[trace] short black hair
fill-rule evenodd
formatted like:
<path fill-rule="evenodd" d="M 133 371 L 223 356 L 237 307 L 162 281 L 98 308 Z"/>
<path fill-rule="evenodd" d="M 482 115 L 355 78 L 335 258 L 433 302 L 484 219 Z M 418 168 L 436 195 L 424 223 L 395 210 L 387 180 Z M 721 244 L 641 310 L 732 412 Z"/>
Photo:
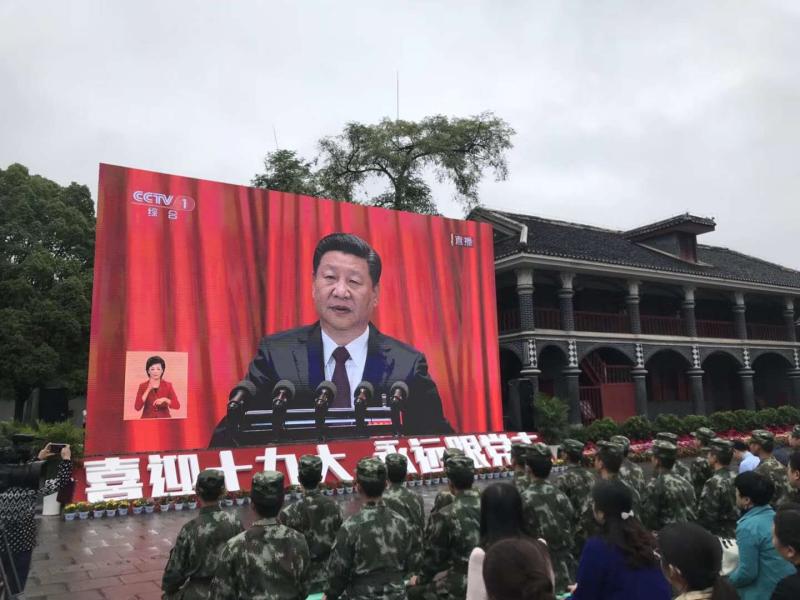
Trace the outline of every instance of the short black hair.
<path fill-rule="evenodd" d="M 273 497 L 267 498 L 257 493 L 251 493 L 251 500 L 256 513 L 263 518 L 273 518 L 278 515 L 284 503 L 285 496 Z"/>
<path fill-rule="evenodd" d="M 310 474 L 300 471 L 298 474 L 298 480 L 301 486 L 306 489 L 313 489 L 317 487 L 321 481 L 322 477 L 321 472 L 317 473 Z"/>
<path fill-rule="evenodd" d="M 676 461 L 676 456 L 655 456 L 658 460 L 661 467 L 667 470 L 671 470 L 674 466 Z"/>
<path fill-rule="evenodd" d="M 799 450 L 792 453 L 789 458 L 789 466 L 791 470 L 796 471 L 800 471 L 800 450 Z M 800 552 L 800 549 L 797 550 Z"/>
<path fill-rule="evenodd" d="M 735 451 L 748 451 L 749 449 L 747 445 L 741 440 L 737 439 L 733 441 L 733 446 Z"/>
<path fill-rule="evenodd" d="M 779 509 L 774 518 L 774 530 L 775 536 L 783 546 L 792 547 L 796 552 L 800 552 L 800 511 L 793 508 L 787 509 Z"/>
<path fill-rule="evenodd" d="M 527 456 L 526 463 L 535 477 L 542 479 L 546 479 L 549 475 L 552 469 L 553 465 L 551 458 L 536 454 Z"/>
<path fill-rule="evenodd" d="M 316 274 L 323 255 L 328 252 L 337 251 L 353 255 L 366 260 L 373 287 L 379 283 L 382 270 L 382 263 L 379 255 L 365 240 L 353 234 L 343 233 L 333 233 L 320 239 L 315 249 L 313 257 L 313 274 Z"/>
<path fill-rule="evenodd" d="M 359 484 L 366 495 L 371 498 L 377 498 L 382 496 L 385 490 L 386 485 L 385 480 L 375 480 L 372 479 L 368 480 L 357 480 L 358 485 Z"/>
<path fill-rule="evenodd" d="M 156 355 L 157 356 L 152 356 L 147 359 L 146 364 L 146 373 L 150 374 L 149 373 L 149 368 L 156 364 L 160 364 L 162 368 L 162 373 L 165 371 L 166 367 L 164 359 Z"/>
<path fill-rule="evenodd" d="M 600 449 L 596 456 L 603 464 L 604 469 L 613 474 L 617 474 L 620 470 L 622 463 L 623 457 L 619 455 L 604 449 Z"/>
<path fill-rule="evenodd" d="M 769 503 L 773 496 L 775 489 L 771 480 L 764 476 L 754 471 L 748 471 L 738 475 L 734 480 L 734 484 L 740 496 L 749 498 L 756 506 L 763 506 Z"/>
<path fill-rule="evenodd" d="M 387 471 L 387 477 L 390 482 L 395 483 L 400 483 L 404 481 L 406 477 L 407 473 L 407 465 L 398 463 L 392 463 L 386 465 Z"/>
<path fill-rule="evenodd" d="M 762 441 L 754 441 L 753 443 L 761 447 L 765 452 L 770 453 L 774 452 L 774 440 L 766 439 Z"/>
<path fill-rule="evenodd" d="M 732 451 L 712 448 L 709 453 L 709 454 L 714 456 L 719 463 L 724 466 L 729 466 L 732 460 Z"/>
<path fill-rule="evenodd" d="M 205 502 L 211 502 L 218 501 L 223 495 L 225 491 L 225 485 L 221 485 L 216 488 L 202 488 L 196 490 L 196 495 L 200 498 Z"/>
<path fill-rule="evenodd" d="M 583 464 L 583 452 L 573 452 L 565 450 L 565 454 L 569 462 Z"/>
<path fill-rule="evenodd" d="M 472 488 L 474 481 L 474 472 L 467 470 L 457 470 L 447 473 L 449 480 L 457 490 L 464 490 Z"/>

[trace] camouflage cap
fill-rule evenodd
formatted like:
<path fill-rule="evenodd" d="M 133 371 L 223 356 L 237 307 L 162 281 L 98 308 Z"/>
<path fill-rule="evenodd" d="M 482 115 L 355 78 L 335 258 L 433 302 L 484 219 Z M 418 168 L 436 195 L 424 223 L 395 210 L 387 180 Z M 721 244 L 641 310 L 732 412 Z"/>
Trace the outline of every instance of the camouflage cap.
<path fill-rule="evenodd" d="M 356 479 L 360 482 L 370 482 L 385 483 L 387 477 L 387 473 L 385 464 L 377 458 L 371 457 L 367 457 L 359 460 L 356 470 Z"/>
<path fill-rule="evenodd" d="M 536 442 L 538 443 L 531 444 L 528 449 L 528 456 L 540 456 L 545 457 L 552 458 L 553 454 L 549 447 L 545 444 L 540 442 Z"/>
<path fill-rule="evenodd" d="M 205 469 L 199 473 L 196 484 L 195 489 L 198 494 L 205 495 L 214 495 L 220 493 L 224 488 L 225 481 L 223 472 L 215 469 Z"/>
<path fill-rule="evenodd" d="M 774 442 L 774 435 L 772 432 L 765 430 L 754 430 L 751 432 L 750 443 L 756 443 L 760 444 Z"/>
<path fill-rule="evenodd" d="M 791 432 L 791 436 L 795 438 L 800 438 L 800 424 L 794 426 Z"/>
<path fill-rule="evenodd" d="M 715 432 L 709 428 L 705 427 L 702 427 L 693 432 L 692 431 L 692 436 L 699 440 L 702 443 L 707 445 L 711 440 L 715 438 Z"/>
<path fill-rule="evenodd" d="M 281 499 L 284 495 L 284 477 L 282 473 L 275 471 L 264 471 L 256 473 L 253 477 L 251 494 L 255 498 L 260 498 L 267 501 Z"/>
<path fill-rule="evenodd" d="M 629 438 L 623 435 L 615 435 L 610 438 L 611 442 L 622 446 L 624 451 L 627 452 L 630 448 L 631 442 Z"/>
<path fill-rule="evenodd" d="M 596 445 L 599 453 L 600 452 L 608 453 L 612 455 L 622 456 L 624 452 L 624 449 L 622 445 L 611 441 L 603 440 L 599 440 Z"/>
<path fill-rule="evenodd" d="M 320 457 L 315 455 L 304 455 L 300 457 L 298 468 L 299 472 L 302 477 L 312 479 L 316 477 L 321 477 L 322 471 L 322 461 Z"/>
<path fill-rule="evenodd" d="M 576 454 L 582 453 L 585 447 L 585 443 L 578 440 L 572 439 L 564 439 L 561 445 L 563 449 L 567 452 L 571 453 Z"/>
<path fill-rule="evenodd" d="M 658 432 L 655 437 L 656 440 L 659 440 L 669 442 L 673 444 L 677 444 L 678 439 L 678 435 L 671 432 Z"/>
<path fill-rule="evenodd" d="M 443 453 L 443 462 L 447 463 L 445 462 L 450 458 L 456 456 L 463 456 L 465 455 L 464 451 L 458 448 L 446 447 Z"/>
<path fill-rule="evenodd" d="M 397 453 L 391 453 L 386 455 L 385 459 L 385 463 L 387 468 L 392 467 L 400 469 L 407 470 L 408 462 L 407 457 L 401 454 Z"/>
<path fill-rule="evenodd" d="M 472 459 L 463 455 L 458 455 L 449 458 L 445 464 L 446 473 L 449 478 L 465 478 L 470 476 L 474 476 L 474 463 Z"/>
<path fill-rule="evenodd" d="M 526 458 L 528 452 L 530 448 L 530 444 L 513 443 L 511 447 L 511 456 L 517 463 L 524 462 Z"/>
<path fill-rule="evenodd" d="M 657 439 L 653 442 L 651 450 L 654 456 L 661 458 L 676 458 L 677 454 L 677 446 L 671 442 Z"/>
<path fill-rule="evenodd" d="M 708 443 L 709 447 L 713 450 L 724 453 L 733 453 L 733 442 L 731 441 L 719 438 L 713 438 Z"/>

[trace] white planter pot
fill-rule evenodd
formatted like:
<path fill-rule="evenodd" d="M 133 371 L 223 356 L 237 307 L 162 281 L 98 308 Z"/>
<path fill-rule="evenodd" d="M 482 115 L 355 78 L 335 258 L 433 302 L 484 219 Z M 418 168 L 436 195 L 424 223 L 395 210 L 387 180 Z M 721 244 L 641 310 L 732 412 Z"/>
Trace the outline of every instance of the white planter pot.
<path fill-rule="evenodd" d="M 64 517 L 65 521 L 70 521 L 75 520 L 76 516 L 77 516 L 75 512 L 71 512 L 73 513 L 64 513 Z"/>
<path fill-rule="evenodd" d="M 61 506 L 57 499 L 57 493 L 53 493 L 43 497 L 43 516 L 50 516 L 59 515 L 61 511 Z"/>
<path fill-rule="evenodd" d="M 79 512 L 78 515 L 80 520 L 85 520 L 89 518 L 90 514 L 90 512 L 89 511 L 85 511 L 83 512 Z"/>
<path fill-rule="evenodd" d="M 237 506 L 242 506 L 246 503 L 245 502 L 246 499 L 242 497 L 243 498 L 237 498 L 236 501 Z"/>
<path fill-rule="evenodd" d="M 116 514 L 116 509 L 106 509 L 106 511 L 105 512 L 107 517 L 114 517 Z"/>
<path fill-rule="evenodd" d="M 175 503 L 175 510 L 178 511 L 182 511 L 184 507 L 184 504 L 182 503 Z"/>
<path fill-rule="evenodd" d="M 139 506 L 134 506 L 132 510 L 134 515 L 138 515 L 142 513 L 144 508 L 145 507 Z"/>
<path fill-rule="evenodd" d="M 154 511 L 155 507 L 154 505 L 152 506 L 145 506 L 144 509 L 145 513 L 148 514 L 152 514 Z"/>
<path fill-rule="evenodd" d="M 188 508 L 191 510 L 193 510 L 197 508 L 197 502 L 189 502 L 188 504 Z"/>
<path fill-rule="evenodd" d="M 121 516 L 127 516 L 129 509 L 127 508 L 121 508 L 119 509 L 118 510 L 118 514 Z"/>
<path fill-rule="evenodd" d="M 105 510 L 94 510 L 93 513 L 93 517 L 97 519 L 101 518 L 104 516 L 105 512 Z"/>

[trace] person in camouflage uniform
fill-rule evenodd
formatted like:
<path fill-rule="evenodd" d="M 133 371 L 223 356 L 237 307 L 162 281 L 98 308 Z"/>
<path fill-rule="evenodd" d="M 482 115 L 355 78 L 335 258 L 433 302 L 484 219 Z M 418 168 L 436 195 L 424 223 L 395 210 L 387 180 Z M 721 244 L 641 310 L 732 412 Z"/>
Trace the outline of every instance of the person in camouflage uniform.
<path fill-rule="evenodd" d="M 787 480 L 788 478 L 790 492 L 785 497 L 783 503 L 795 503 L 800 504 L 800 450 L 795 450 L 789 457 L 789 462 L 787 468 Z M 800 430 L 800 426 L 796 426 L 795 429 Z"/>
<path fill-rule="evenodd" d="M 563 592 L 574 580 L 577 565 L 572 552 L 574 541 L 574 511 L 568 498 L 557 487 L 546 481 L 552 469 L 552 453 L 546 444 L 538 443 L 532 445 L 526 456 L 526 460 L 531 484 L 522 493 L 523 515 L 525 531 L 531 537 L 544 539 L 547 543 L 556 580 L 556 592 Z"/>
<path fill-rule="evenodd" d="M 683 478 L 691 484 L 692 481 L 691 476 L 690 468 L 676 458 L 674 466 L 672 470 L 672 474 Z M 678 447 L 678 437 L 676 434 L 669 432 L 660 432 L 657 433 L 654 441 L 666 441 Z"/>
<path fill-rule="evenodd" d="M 733 443 L 727 440 L 715 438 L 709 442 L 708 462 L 713 471 L 713 475 L 705 482 L 698 501 L 697 522 L 713 534 L 725 538 L 735 538 L 737 520 L 740 516 L 736 503 L 734 482 L 735 476 L 729 467 L 733 456 Z"/>
<path fill-rule="evenodd" d="M 448 490 L 440 490 L 436 495 L 430 514 L 432 515 L 442 508 L 452 503 L 454 499 L 453 494 Z M 442 464 L 445 465 L 448 459 L 455 456 L 465 456 L 464 451 L 458 448 L 445 448 L 442 459 Z"/>
<path fill-rule="evenodd" d="M 566 471 L 555 480 L 555 485 L 569 498 L 575 514 L 579 514 L 590 495 L 592 487 L 595 482 L 595 475 L 583 465 L 583 457 L 584 443 L 574 439 L 565 439 L 561 445 L 568 464 Z"/>
<path fill-rule="evenodd" d="M 463 600 L 466 594 L 468 565 L 471 552 L 480 542 L 480 497 L 477 491 L 472 489 L 474 478 L 474 464 L 472 459 L 462 455 L 449 457 L 445 464 L 449 489 L 454 498 L 452 503 L 432 514 L 430 520 L 424 543 L 424 556 L 419 577 L 414 580 L 415 587 L 423 586 L 418 590 L 413 588 L 409 596 L 413 598 L 426 597 L 434 597 L 440 600 Z"/>
<path fill-rule="evenodd" d="M 690 467 L 690 474 L 691 482 L 694 488 L 696 497 L 699 499 L 705 483 L 709 478 L 713 475 L 714 471 L 708 460 L 708 455 L 710 451 L 709 444 L 711 440 L 715 438 L 715 432 L 707 427 L 702 427 L 692 433 L 696 440 L 699 447 L 700 455 L 692 460 Z"/>
<path fill-rule="evenodd" d="M 162 580 L 163 600 L 201 600 L 209 597 L 209 588 L 217 567 L 217 561 L 220 549 L 227 541 L 241 532 L 243 527 L 237 515 L 223 511 L 218 504 L 219 499 L 225 493 L 224 476 L 222 472 L 212 469 L 205 469 L 198 476 L 195 489 L 201 508 L 198 516 L 187 523 L 181 528 L 166 565 Z"/>
<path fill-rule="evenodd" d="M 251 527 L 228 541 L 223 548 L 219 558 L 217 570 L 211 586 L 209 598 L 213 600 L 231 600 L 245 598 L 256 600 L 305 600 L 308 593 L 310 558 L 308 546 L 302 534 L 277 522 L 277 516 L 284 502 L 284 478 L 282 473 L 274 471 L 265 471 L 254 474 L 251 489 L 251 505 L 258 517 Z"/>
<path fill-rule="evenodd" d="M 424 502 L 420 495 L 409 490 L 404 484 L 407 475 L 408 461 L 404 455 L 397 453 L 387 454 L 385 460 L 387 475 L 390 483 L 383 495 L 384 504 L 405 518 L 416 531 L 423 531 L 425 525 Z"/>
<path fill-rule="evenodd" d="M 418 568 L 416 562 L 418 554 L 416 535 L 408 521 L 387 507 L 381 499 L 386 486 L 386 466 L 378 458 L 363 458 L 358 462 L 356 470 L 356 486 L 364 502 L 360 512 L 346 519 L 339 531 L 332 549 L 328 566 L 328 580 L 325 590 L 326 600 L 335 600 L 343 595 L 349 600 L 398 600 L 406 598 L 404 574 Z"/>
<path fill-rule="evenodd" d="M 304 536 L 308 546 L 311 560 L 309 571 L 310 593 L 322 592 L 327 576 L 327 563 L 334 540 L 343 520 L 339 504 L 333 499 L 322 494 L 318 486 L 322 479 L 322 460 L 316 455 L 305 455 L 300 458 L 298 469 L 299 481 L 304 489 L 304 497 L 299 501 L 285 506 L 278 516 L 277 522 L 299 532 Z"/>
<path fill-rule="evenodd" d="M 773 455 L 779 462 L 785 466 L 788 466 L 790 457 L 792 453 L 800 449 L 800 424 L 794 426 L 788 437 L 788 445 L 778 447 L 774 450 Z"/>
<path fill-rule="evenodd" d="M 773 497 L 770 503 L 773 507 L 777 507 L 782 502 L 785 495 L 789 493 L 788 481 L 786 468 L 775 459 L 772 454 L 774 447 L 774 434 L 765 430 L 753 430 L 749 442 L 750 451 L 760 459 L 759 465 L 755 468 L 755 472 L 765 476 L 772 481 L 775 489 Z"/>
<path fill-rule="evenodd" d="M 655 440 L 652 446 L 652 459 L 655 471 L 655 476 L 648 484 L 643 502 L 643 523 L 652 530 L 658 531 L 666 525 L 673 523 L 696 521 L 696 500 L 693 487 L 689 481 L 674 474 L 673 469 L 677 455 L 677 447 L 672 443 L 660 440 Z"/>
<path fill-rule="evenodd" d="M 528 477 L 526 463 L 526 454 L 530 448 L 530 444 L 514 443 L 511 447 L 510 457 L 513 470 L 513 481 L 515 485 L 520 493 L 528 486 L 530 482 Z"/>
<path fill-rule="evenodd" d="M 608 440 L 612 443 L 617 444 L 623 447 L 623 458 L 622 463 L 619 469 L 619 478 L 624 482 L 634 489 L 639 497 L 644 493 L 646 486 L 646 479 L 643 469 L 628 458 L 631 443 L 628 437 L 621 435 L 614 435 Z"/>

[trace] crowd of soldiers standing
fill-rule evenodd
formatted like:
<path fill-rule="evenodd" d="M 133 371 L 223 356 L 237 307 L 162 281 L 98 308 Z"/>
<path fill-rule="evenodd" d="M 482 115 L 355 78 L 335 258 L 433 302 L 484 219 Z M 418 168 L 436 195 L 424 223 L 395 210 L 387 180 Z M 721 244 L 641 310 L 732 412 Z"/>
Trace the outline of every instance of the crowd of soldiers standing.
<path fill-rule="evenodd" d="M 225 493 L 223 474 L 214 470 L 202 471 L 195 486 L 201 506 L 200 515 L 182 527 L 168 561 L 162 583 L 165 598 L 196 599 L 304 599 L 310 593 L 323 592 L 326 599 L 373 600 L 377 598 L 423 600 L 464 600 L 470 554 L 481 542 L 481 497 L 474 488 L 474 462 L 458 449 L 447 448 L 443 457 L 449 489 L 438 494 L 426 521 L 422 497 L 406 488 L 407 460 L 403 454 L 388 454 L 385 459 L 361 458 L 356 469 L 356 486 L 364 502 L 359 512 L 344 520 L 339 503 L 321 493 L 322 460 L 309 454 L 299 460 L 298 477 L 305 493 L 302 499 L 284 507 L 284 475 L 271 470 L 254 475 L 250 500 L 258 519 L 245 531 L 237 515 L 219 508 L 218 499 Z M 734 538 L 738 513 L 733 482 L 733 442 L 716 437 L 713 431 L 703 427 L 693 434 L 701 451 L 688 465 L 678 460 L 677 435 L 660 432 L 652 444 L 653 475 L 648 480 L 643 469 L 629 459 L 630 441 L 622 435 L 598 443 L 591 467 L 587 466 L 584 443 L 567 438 L 561 447 L 567 466 L 561 476 L 550 478 L 553 463 L 551 449 L 543 444 L 514 444 L 511 449 L 514 483 L 522 498 L 525 535 L 546 541 L 558 592 L 574 581 L 582 545 L 595 531 L 591 498 L 592 488 L 598 480 L 618 480 L 632 492 L 633 512 L 648 529 L 656 532 L 671 523 L 696 522 L 717 536 Z M 750 451 L 760 459 L 756 471 L 771 479 L 776 491 L 771 504 L 800 501 L 800 491 L 790 488 L 786 468 L 773 456 L 774 436 L 768 431 L 756 430 L 749 440 Z M 791 432 L 791 446 L 800 449 L 800 424 Z"/>

